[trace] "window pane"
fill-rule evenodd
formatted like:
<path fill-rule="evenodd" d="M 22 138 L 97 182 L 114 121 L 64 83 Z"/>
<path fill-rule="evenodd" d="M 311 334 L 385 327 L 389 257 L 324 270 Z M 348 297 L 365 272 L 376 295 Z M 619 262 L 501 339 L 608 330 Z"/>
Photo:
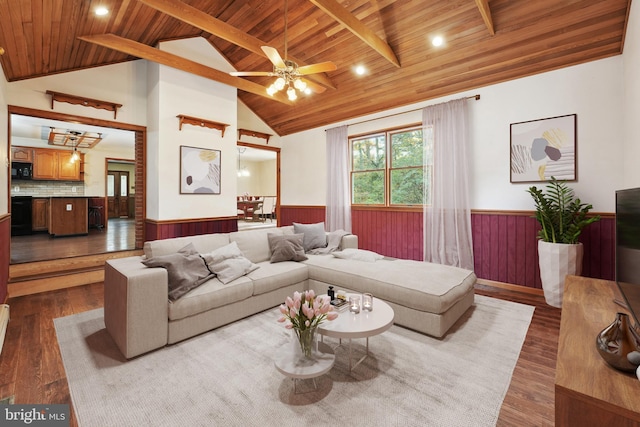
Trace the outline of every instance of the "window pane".
<path fill-rule="evenodd" d="M 415 130 L 395 133 L 391 135 L 391 152 L 392 162 L 391 167 L 395 168 L 417 166 L 421 166 L 423 163 L 423 141 L 421 128 Z"/>
<path fill-rule="evenodd" d="M 423 168 L 417 168 L 395 169 L 391 171 L 391 203 L 402 205 L 421 205 L 423 202 L 423 192 L 424 188 L 423 175 Z"/>
<path fill-rule="evenodd" d="M 129 194 L 127 192 L 128 188 L 128 176 L 126 175 L 121 175 L 120 190 L 120 196 L 125 197 Z"/>
<path fill-rule="evenodd" d="M 107 177 L 107 196 L 110 197 L 114 197 L 115 193 L 115 183 L 114 185 L 115 178 L 114 176 L 109 174 Z"/>
<path fill-rule="evenodd" d="M 384 169 L 386 165 L 385 162 L 385 155 L 386 147 L 384 135 L 378 135 L 352 141 L 352 153 L 353 169 L 354 171 L 363 170 L 369 170 Z"/>
<path fill-rule="evenodd" d="M 353 182 L 352 195 L 352 204 L 384 204 L 384 171 L 376 171 L 374 172 L 363 172 L 353 173 L 352 178 Z"/>

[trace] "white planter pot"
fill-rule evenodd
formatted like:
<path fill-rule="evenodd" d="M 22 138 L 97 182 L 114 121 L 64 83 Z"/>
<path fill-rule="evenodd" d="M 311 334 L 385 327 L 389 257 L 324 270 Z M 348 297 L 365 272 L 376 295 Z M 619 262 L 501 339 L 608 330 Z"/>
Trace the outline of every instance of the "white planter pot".
<path fill-rule="evenodd" d="M 582 243 L 574 244 L 570 244 L 550 243 L 539 240 L 538 245 L 539 264 L 541 280 L 545 298 L 547 304 L 561 309 L 565 278 L 568 275 L 580 275 L 582 270 L 583 248 Z"/>

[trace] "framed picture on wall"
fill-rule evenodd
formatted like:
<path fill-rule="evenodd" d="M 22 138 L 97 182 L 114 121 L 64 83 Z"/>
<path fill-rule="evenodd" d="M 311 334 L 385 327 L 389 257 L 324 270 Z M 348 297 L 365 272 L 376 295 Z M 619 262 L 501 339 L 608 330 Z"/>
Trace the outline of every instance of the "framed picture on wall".
<path fill-rule="evenodd" d="M 577 114 L 567 115 L 510 124 L 510 179 L 512 183 L 527 182 L 542 182 L 549 181 L 553 177 L 559 180 L 572 181 L 577 180 L 576 161 Z"/>
<path fill-rule="evenodd" d="M 180 194 L 220 194 L 221 184 L 221 151 L 187 146 L 180 146 Z"/>

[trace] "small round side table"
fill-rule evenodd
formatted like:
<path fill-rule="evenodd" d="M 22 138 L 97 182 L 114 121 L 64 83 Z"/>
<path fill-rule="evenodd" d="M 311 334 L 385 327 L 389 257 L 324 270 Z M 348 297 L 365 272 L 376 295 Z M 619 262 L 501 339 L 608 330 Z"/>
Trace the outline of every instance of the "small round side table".
<path fill-rule="evenodd" d="M 328 345 L 319 341 L 318 346 L 318 350 L 315 354 L 313 359 L 307 359 L 297 345 L 293 350 L 291 346 L 286 345 L 281 348 L 276 355 L 274 361 L 275 366 L 279 372 L 288 377 L 292 378 L 294 382 L 294 393 L 298 393 L 296 380 L 312 379 L 315 391 L 317 389 L 316 378 L 326 373 L 333 367 L 335 359 L 334 350 Z"/>

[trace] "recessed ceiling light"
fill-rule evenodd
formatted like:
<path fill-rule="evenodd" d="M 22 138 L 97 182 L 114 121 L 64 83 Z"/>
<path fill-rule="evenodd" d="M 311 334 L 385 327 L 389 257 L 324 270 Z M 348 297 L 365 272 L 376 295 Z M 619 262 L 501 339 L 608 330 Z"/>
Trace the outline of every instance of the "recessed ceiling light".
<path fill-rule="evenodd" d="M 366 68 L 364 66 L 360 65 L 357 65 L 355 69 L 356 74 L 360 75 L 364 75 L 366 72 Z"/>
<path fill-rule="evenodd" d="M 441 36 L 435 36 L 432 40 L 432 45 L 436 47 L 442 46 L 444 42 L 444 38 Z"/>
<path fill-rule="evenodd" d="M 107 8 L 105 7 L 97 7 L 95 10 L 95 14 L 98 16 L 103 16 L 108 14 L 109 12 Z"/>

